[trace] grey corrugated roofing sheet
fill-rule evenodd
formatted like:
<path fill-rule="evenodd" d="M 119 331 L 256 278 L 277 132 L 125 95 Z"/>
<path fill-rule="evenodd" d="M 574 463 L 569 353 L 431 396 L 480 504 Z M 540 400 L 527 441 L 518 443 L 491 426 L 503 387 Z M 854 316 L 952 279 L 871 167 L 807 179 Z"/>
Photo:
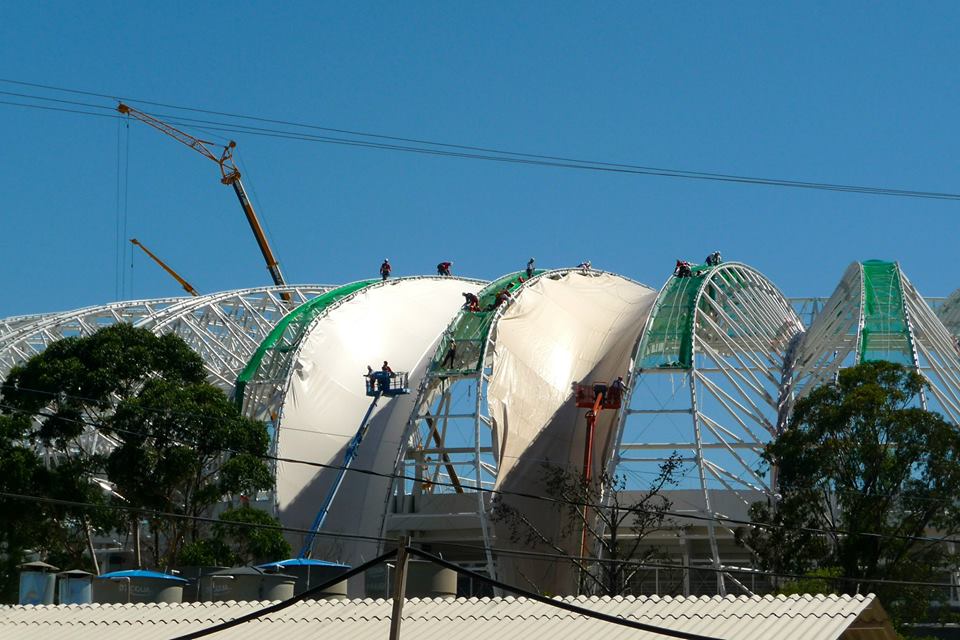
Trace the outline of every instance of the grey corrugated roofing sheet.
<path fill-rule="evenodd" d="M 874 596 L 807 595 L 750 597 L 668 597 L 564 598 L 566 602 L 604 613 L 662 627 L 731 640 L 769 640 L 773 638 L 796 640 L 890 640 L 895 637 L 886 614 Z M 604 622 L 527 599 L 510 597 L 475 599 L 410 599 L 404 605 L 401 636 L 418 640 L 579 640 L 585 637 L 601 637 L 605 640 L 661 640 L 663 636 Z M 208 602 L 184 604 L 113 604 L 0 607 L 0 640 L 40 640 L 69 638 L 79 640 L 167 640 L 262 608 L 269 603 Z M 387 638 L 392 604 L 388 599 L 301 601 L 284 610 L 209 637 L 242 640 L 293 640 L 322 637 L 379 640 Z"/>

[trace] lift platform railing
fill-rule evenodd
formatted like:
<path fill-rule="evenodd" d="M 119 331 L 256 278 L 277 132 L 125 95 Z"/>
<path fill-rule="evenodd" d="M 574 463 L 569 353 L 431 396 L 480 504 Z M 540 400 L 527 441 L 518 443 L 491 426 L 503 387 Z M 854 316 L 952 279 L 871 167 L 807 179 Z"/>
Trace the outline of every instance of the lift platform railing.
<path fill-rule="evenodd" d="M 378 395 L 383 395 L 389 397 L 408 394 L 410 393 L 408 382 L 408 372 L 373 371 L 365 376 L 366 380 L 366 396 L 373 397 Z"/>
<path fill-rule="evenodd" d="M 602 395 L 601 408 L 606 409 L 619 409 L 621 405 L 622 393 L 616 386 L 595 382 L 593 383 L 574 383 L 573 387 L 574 389 L 575 403 L 578 408 L 584 408 L 593 409 L 598 395 Z"/>

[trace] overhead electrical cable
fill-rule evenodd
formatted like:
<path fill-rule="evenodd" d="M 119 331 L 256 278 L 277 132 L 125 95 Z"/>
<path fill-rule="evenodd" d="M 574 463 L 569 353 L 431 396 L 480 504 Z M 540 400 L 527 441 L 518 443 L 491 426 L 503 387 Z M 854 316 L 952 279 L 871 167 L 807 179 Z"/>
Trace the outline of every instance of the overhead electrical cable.
<path fill-rule="evenodd" d="M 917 535 L 851 531 L 840 529 L 824 529 L 813 527 L 800 527 L 738 519 L 715 514 L 705 515 L 679 511 L 656 511 L 671 517 L 697 521 L 731 524 L 763 529 L 791 531 L 828 535 L 885 539 L 948 544 L 960 543 L 960 538 L 949 536 L 934 537 Z M 392 480 L 399 480 L 421 483 L 426 479 L 402 474 L 387 473 L 340 465 L 265 454 L 246 454 L 265 460 L 301 465 L 330 470 L 351 472 L 355 474 Z M 509 496 L 535 500 L 556 505 L 583 507 L 594 509 L 608 509 L 607 505 L 583 501 L 563 499 L 519 491 L 503 490 L 484 487 L 468 486 L 471 491 L 491 494 L 495 496 Z M 93 422 L 67 418 L 60 419 L 98 429 L 134 435 L 144 435 L 143 433 L 109 427 Z M 53 415 L 37 414 L 4 404 L 0 404 L 0 408 L 43 417 L 51 417 Z M 429 484 L 438 487 L 457 488 L 457 484 L 440 480 L 428 480 Z M 648 509 L 631 508 L 632 512 L 648 514 L 656 512 Z M 222 448 L 218 452 L 236 454 L 242 453 L 232 449 Z"/>
<path fill-rule="evenodd" d="M 960 200 L 960 194 L 954 193 L 763 177 L 581 159 L 563 156 L 522 152 L 483 146 L 467 145 L 329 127 L 306 123 L 189 107 L 154 101 L 137 99 L 133 102 L 185 111 L 327 132 L 386 141 L 390 143 L 315 135 L 228 122 L 192 119 L 164 114 L 168 118 L 177 118 L 184 122 L 190 121 L 218 126 L 212 128 L 225 132 L 266 136 L 278 138 L 449 157 L 590 171 L 725 182 L 766 186 L 809 189 L 875 195 L 929 199 Z M 0 82 L 115 100 L 117 97 L 106 94 L 0 78 Z M 100 105 L 13 92 L 0 92 L 16 96 L 107 109 L 106 105 Z M 0 101 L 3 104 L 110 117 L 110 115 L 36 105 Z"/>
<path fill-rule="evenodd" d="M 549 559 L 550 560 L 563 559 L 638 567 L 701 571 L 719 573 L 739 572 L 771 577 L 794 579 L 810 579 L 810 575 L 768 571 L 750 568 L 679 565 L 659 562 L 626 559 L 618 560 L 593 556 L 566 555 L 549 553 L 445 541 L 442 546 L 461 548 L 479 552 L 489 551 L 504 555 Z M 251 529 L 280 531 L 298 534 L 311 534 L 312 530 L 282 525 L 236 521 L 225 521 L 214 518 L 162 511 L 149 508 L 111 503 L 101 504 L 43 496 L 0 491 L 0 497 L 19 501 L 87 509 L 102 509 L 122 511 L 160 520 L 171 519 L 191 521 L 212 524 L 227 524 Z M 837 581 L 945 588 L 956 587 L 950 583 L 845 577 L 817 576 L 821 579 Z M 353 539 L 372 542 L 397 543 L 397 538 L 333 532 L 316 532 L 319 537 Z M 414 544 L 432 544 L 429 540 Z"/>

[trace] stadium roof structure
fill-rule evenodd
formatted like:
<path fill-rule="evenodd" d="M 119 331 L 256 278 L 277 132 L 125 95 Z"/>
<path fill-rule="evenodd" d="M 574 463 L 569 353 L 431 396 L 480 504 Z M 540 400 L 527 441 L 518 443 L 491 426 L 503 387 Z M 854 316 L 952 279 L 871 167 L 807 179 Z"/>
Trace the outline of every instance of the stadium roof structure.
<path fill-rule="evenodd" d="M 274 434 L 273 447 L 278 459 L 276 469 L 275 509 L 285 526 L 301 529 L 311 528 L 321 505 L 337 481 L 336 498 L 326 508 L 323 532 L 375 537 L 380 533 L 383 509 L 390 486 L 390 479 L 355 473 L 338 480 L 340 464 L 352 439 L 362 427 L 366 434 L 356 454 L 356 470 L 389 473 L 394 463 L 414 397 L 398 397 L 376 405 L 365 392 L 365 364 L 381 368 L 380 362 L 389 361 L 396 370 L 407 372 L 410 387 L 419 387 L 444 329 L 463 303 L 462 291 L 478 292 L 482 282 L 454 277 L 399 277 L 383 281 L 363 281 L 337 288 L 301 305 L 280 322 L 251 358 L 238 380 L 244 414 L 268 421 Z M 320 540 L 320 553 L 329 558 L 336 558 L 351 565 L 371 551 L 360 541 L 327 549 Z"/>
<path fill-rule="evenodd" d="M 317 549 L 324 558 L 352 563 L 375 552 L 375 542 L 351 542 L 350 534 L 380 538 L 411 530 L 424 543 L 469 542 L 485 550 L 477 568 L 512 582 L 503 570 L 542 571 L 521 562 L 498 563 L 493 548 L 512 550 L 506 530 L 489 518 L 492 491 L 544 495 L 537 473 L 545 460 L 583 472 L 585 413 L 574 402 L 573 383 L 605 384 L 622 374 L 628 387 L 619 408 L 603 411 L 596 422 L 596 450 L 590 471 L 622 474 L 641 488 L 675 452 L 684 465 L 679 487 L 689 500 L 677 508 L 697 518 L 717 579 L 716 592 L 747 589 L 723 568 L 718 540 L 731 538 L 721 519 L 776 490 L 758 469 L 762 447 L 788 425 L 793 404 L 816 385 L 832 381 L 840 368 L 879 358 L 915 367 L 931 384 L 919 402 L 960 425 L 960 289 L 941 303 L 922 298 L 895 262 L 868 261 L 851 264 L 830 299 L 788 300 L 763 274 L 746 264 L 694 265 L 689 277 L 670 276 L 658 292 L 621 275 L 580 268 L 507 274 L 491 282 L 436 276 L 361 281 L 340 286 L 263 287 L 185 298 L 126 301 L 65 312 L 0 319 L 0 377 L 60 337 L 87 335 L 117 321 L 183 337 L 203 357 L 209 380 L 234 397 L 246 415 L 266 421 L 272 434 L 277 489 L 270 502 L 286 527 L 305 528 L 337 476 L 348 445 L 369 409 L 370 430 L 328 516 L 323 532 L 341 536 L 338 544 Z M 364 368 L 388 360 L 397 370 L 408 370 L 410 393 L 373 407 L 364 390 Z M 569 576 L 557 570 L 540 585 L 557 593 L 568 592 Z M 556 525 L 541 504 L 530 512 L 543 527 Z M 478 295 L 478 307 L 462 308 L 462 292 Z M 111 446 L 96 439 L 91 448 Z"/>
<path fill-rule="evenodd" d="M 664 628 L 725 640 L 767 640 L 776 637 L 798 640 L 892 640 L 897 637 L 885 611 L 873 594 L 852 596 L 678 597 L 563 598 L 564 602 L 609 615 Z M 601 637 L 610 640 L 662 640 L 665 636 L 565 611 L 537 601 L 510 597 L 475 599 L 409 599 L 404 603 L 401 637 L 429 640 L 463 639 L 534 640 Z M 30 638 L 34 640 L 126 640 L 134 633 L 139 640 L 163 640 L 212 627 L 217 624 L 264 608 L 268 603 L 230 601 L 183 604 L 133 604 L 0 607 L 0 640 Z M 392 599 L 301 601 L 283 610 L 209 636 L 214 639 L 293 640 L 322 637 L 380 640 L 389 634 Z"/>
<path fill-rule="evenodd" d="M 291 308 L 329 290 L 329 285 L 300 285 L 281 287 L 264 287 L 230 291 L 199 296 L 118 302 L 71 311 L 18 317 L 0 321 L 0 379 L 4 378 L 13 366 L 44 350 L 52 342 L 65 337 L 90 335 L 102 327 L 124 322 L 148 329 L 159 335 L 170 333 L 180 336 L 203 357 L 210 382 L 231 393 L 237 375 L 266 336 Z M 293 302 L 284 301 L 281 294 L 288 294 Z"/>

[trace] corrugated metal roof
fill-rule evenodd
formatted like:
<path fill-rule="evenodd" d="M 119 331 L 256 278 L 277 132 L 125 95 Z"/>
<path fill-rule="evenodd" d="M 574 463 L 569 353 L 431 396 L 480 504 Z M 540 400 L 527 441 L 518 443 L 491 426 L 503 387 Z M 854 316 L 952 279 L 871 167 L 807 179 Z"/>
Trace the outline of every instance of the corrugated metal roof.
<path fill-rule="evenodd" d="M 731 640 L 768 640 L 772 638 L 799 640 L 891 640 L 896 637 L 885 613 L 874 596 L 841 596 L 807 595 L 750 597 L 668 597 L 564 598 L 567 603 L 649 624 Z M 663 637 L 571 613 L 532 600 L 511 597 L 475 599 L 409 599 L 404 606 L 401 636 L 421 640 L 560 640 L 602 637 L 606 640 L 659 640 Z M 267 603 L 208 602 L 184 604 L 125 604 L 0 607 L 0 640 L 40 640 L 69 638 L 79 640 L 165 640 L 263 608 Z M 296 640 L 300 638 L 332 637 L 356 640 L 382 640 L 388 636 L 391 600 L 302 601 L 280 612 L 232 628 L 210 637 L 243 640 Z"/>

